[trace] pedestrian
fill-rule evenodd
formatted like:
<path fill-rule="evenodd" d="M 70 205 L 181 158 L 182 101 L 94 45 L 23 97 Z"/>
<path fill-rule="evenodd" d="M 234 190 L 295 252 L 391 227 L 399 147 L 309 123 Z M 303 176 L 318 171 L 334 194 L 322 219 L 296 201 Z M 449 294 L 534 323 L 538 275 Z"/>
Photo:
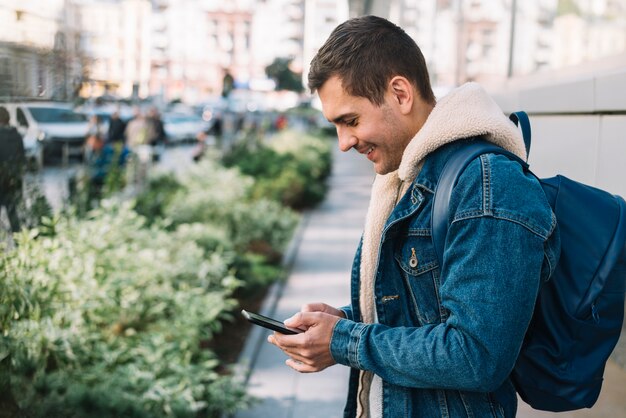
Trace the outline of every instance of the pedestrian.
<path fill-rule="evenodd" d="M 125 133 L 127 147 L 132 151 L 136 151 L 137 147 L 148 144 L 150 137 L 150 127 L 146 117 L 140 108 L 135 108 L 133 117 L 126 126 Z"/>
<path fill-rule="evenodd" d="M 18 215 L 18 206 L 22 202 L 23 186 L 23 174 L 26 162 L 25 152 L 22 138 L 15 127 L 9 126 L 10 116 L 6 108 L 0 106 L 0 210 L 5 207 L 12 232 L 18 232 L 20 229 L 20 221 Z"/>
<path fill-rule="evenodd" d="M 84 147 L 84 160 L 86 161 L 91 159 L 91 154 L 98 151 L 104 143 L 104 132 L 101 123 L 101 118 L 95 114 L 90 117 L 86 135 L 86 139 Z"/>
<path fill-rule="evenodd" d="M 437 261 L 431 237 L 431 205 L 438 178 L 450 152 L 478 135 L 524 158 L 525 148 L 519 131 L 477 83 L 464 84 L 436 102 L 424 58 L 417 44 L 400 28 L 381 17 L 367 16 L 348 20 L 336 28 L 311 62 L 308 87 L 320 96 L 324 116 L 335 125 L 341 151 L 355 150 L 371 161 L 377 174 L 374 182 L 362 240 L 356 253 L 351 277 L 351 303 L 338 309 L 317 301 L 304 306 L 284 324 L 306 331 L 297 335 L 272 334 L 267 339 L 288 354 L 287 365 L 300 372 L 317 372 L 336 363 L 352 367 L 345 417 L 514 417 L 518 400 L 510 376 L 533 312 L 540 283 L 549 278 L 559 250 L 555 217 L 537 180 L 524 172 L 518 163 L 492 153 L 478 157 L 466 168 L 453 191 L 450 205 L 451 221 L 441 266 Z"/>
<path fill-rule="evenodd" d="M 109 126 L 107 133 L 107 142 L 113 144 L 123 143 L 125 140 L 125 134 L 126 124 L 120 116 L 120 112 L 116 110 L 111 115 Z"/>
<path fill-rule="evenodd" d="M 142 111 L 138 107 L 134 111 L 134 117 L 128 123 L 125 132 L 128 155 L 127 173 L 128 183 L 138 190 L 146 184 L 149 168 L 153 158 L 153 149 L 149 142 L 152 137 L 152 126 Z"/>
<path fill-rule="evenodd" d="M 154 162 L 159 160 L 165 146 L 167 138 L 162 119 L 160 113 L 156 107 L 152 107 L 148 112 L 147 122 L 148 126 L 148 143 L 152 148 L 152 154 Z"/>
<path fill-rule="evenodd" d="M 166 134 L 163 122 L 160 113 L 156 107 L 151 107 L 148 113 L 147 121 L 150 127 L 149 132 L 149 136 L 148 143 L 153 146 L 160 145 L 164 145 L 166 142 Z"/>

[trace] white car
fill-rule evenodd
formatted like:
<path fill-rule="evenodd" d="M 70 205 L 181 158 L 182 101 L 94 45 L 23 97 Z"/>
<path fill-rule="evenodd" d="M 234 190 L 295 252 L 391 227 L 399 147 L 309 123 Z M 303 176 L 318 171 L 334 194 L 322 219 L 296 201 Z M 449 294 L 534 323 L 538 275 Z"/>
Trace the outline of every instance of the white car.
<path fill-rule="evenodd" d="M 88 118 L 84 113 L 74 112 L 72 104 L 53 102 L 25 102 L 21 103 L 1 103 L 9 112 L 11 125 L 15 126 L 22 136 L 27 158 L 36 160 L 41 167 L 45 159 L 56 156 L 61 158 L 65 164 L 71 156 L 81 156 L 88 128 Z"/>
<path fill-rule="evenodd" d="M 163 115 L 162 119 L 168 143 L 176 143 L 188 141 L 195 141 L 199 133 L 207 130 L 211 126 L 200 117 L 194 114 L 172 113 L 168 113 Z"/>

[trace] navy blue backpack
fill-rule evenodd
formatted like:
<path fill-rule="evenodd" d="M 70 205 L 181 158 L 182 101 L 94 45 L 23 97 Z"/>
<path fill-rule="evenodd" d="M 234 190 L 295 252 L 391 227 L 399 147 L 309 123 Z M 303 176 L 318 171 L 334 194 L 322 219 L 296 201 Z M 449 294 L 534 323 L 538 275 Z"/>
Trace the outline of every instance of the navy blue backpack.
<path fill-rule="evenodd" d="M 523 400 L 535 409 L 559 412 L 592 407 L 598 398 L 601 389 L 605 364 L 619 339 L 623 323 L 626 280 L 626 202 L 620 197 L 558 175 L 556 177 L 539 180 L 557 218 L 561 242 L 561 255 L 554 274 L 540 289 L 531 321 L 511 377 L 518 393 Z M 518 162 L 529 172 L 528 164 L 506 150 L 480 139 L 470 141 L 451 155 L 439 179 L 433 204 L 432 223 L 433 243 L 441 265 L 449 220 L 448 207 L 453 188 L 459 175 L 472 160 L 482 154 L 491 153 L 503 154 Z M 524 111 L 511 114 L 510 119 L 521 126 L 528 155 L 530 148 L 530 123 Z"/>

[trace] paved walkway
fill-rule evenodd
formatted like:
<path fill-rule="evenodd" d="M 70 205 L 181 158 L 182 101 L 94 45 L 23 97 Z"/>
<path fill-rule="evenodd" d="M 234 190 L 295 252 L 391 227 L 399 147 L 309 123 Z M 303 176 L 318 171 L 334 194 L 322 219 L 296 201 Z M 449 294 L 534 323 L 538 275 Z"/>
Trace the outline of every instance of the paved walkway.
<path fill-rule="evenodd" d="M 307 215 L 295 240 L 297 246 L 290 251 L 293 262 L 290 276 L 284 287 L 274 286 L 260 313 L 283 319 L 298 311 L 301 305 L 308 302 L 322 301 L 335 306 L 347 304 L 349 300 L 349 277 L 353 256 L 362 232 L 374 173 L 371 163 L 356 153 L 341 153 L 335 148 L 334 172 L 330 180 L 330 190 L 327 198 L 323 204 Z M 260 327 L 253 327 L 242 356 L 242 373 L 251 365 L 248 383 L 248 392 L 261 400 L 252 408 L 237 414 L 235 418 L 330 418 L 341 417 L 347 392 L 348 368 L 336 365 L 316 374 L 299 374 L 284 364 L 286 357 L 279 349 L 265 341 L 269 332 Z M 521 402 L 518 417 L 523 418 L 561 417 L 566 418 L 626 418 L 626 372 L 611 361 L 605 374 L 605 384 L 599 401 L 593 409 L 573 413 L 557 414 L 536 411 Z"/>
<path fill-rule="evenodd" d="M 354 252 L 360 240 L 374 175 L 372 164 L 356 153 L 341 153 L 335 148 L 333 174 L 330 179 L 330 190 L 324 203 L 308 214 L 304 222 L 290 276 L 280 295 L 271 294 L 262 311 L 279 319 L 287 318 L 300 309 L 301 305 L 310 302 L 321 301 L 338 307 L 349 303 L 349 278 Z M 284 364 L 286 357 L 279 349 L 264 340 L 271 331 L 265 331 L 260 327 L 254 327 L 242 356 L 247 361 L 254 361 L 248 384 L 249 393 L 263 400 L 256 407 L 238 414 L 236 418 L 332 418 L 341 416 L 346 398 L 349 368 L 342 366 L 334 366 L 316 374 L 299 374 Z M 246 351 L 256 348 L 259 352 Z"/>

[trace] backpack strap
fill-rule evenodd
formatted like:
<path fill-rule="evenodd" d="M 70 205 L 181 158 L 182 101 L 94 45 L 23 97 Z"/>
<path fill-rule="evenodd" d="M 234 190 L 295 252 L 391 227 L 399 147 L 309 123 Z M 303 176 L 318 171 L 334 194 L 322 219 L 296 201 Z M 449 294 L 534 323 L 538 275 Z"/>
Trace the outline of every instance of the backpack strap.
<path fill-rule="evenodd" d="M 483 154 L 492 153 L 504 155 L 513 160 L 518 162 L 523 166 L 524 170 L 528 170 L 528 164 L 512 153 L 483 139 L 476 139 L 467 142 L 464 146 L 460 147 L 451 154 L 446 163 L 439 177 L 433 200 L 431 222 L 432 238 L 440 268 L 443 266 L 443 256 L 446 238 L 449 225 L 449 204 L 451 199 L 452 191 L 457 182 L 460 175 L 473 159 Z"/>
<path fill-rule="evenodd" d="M 515 123 L 515 125 L 521 128 L 526 150 L 526 158 L 528 159 L 529 154 L 531 145 L 531 127 L 530 123 L 529 118 L 526 112 L 522 111 L 518 111 L 510 114 L 509 119 Z"/>

